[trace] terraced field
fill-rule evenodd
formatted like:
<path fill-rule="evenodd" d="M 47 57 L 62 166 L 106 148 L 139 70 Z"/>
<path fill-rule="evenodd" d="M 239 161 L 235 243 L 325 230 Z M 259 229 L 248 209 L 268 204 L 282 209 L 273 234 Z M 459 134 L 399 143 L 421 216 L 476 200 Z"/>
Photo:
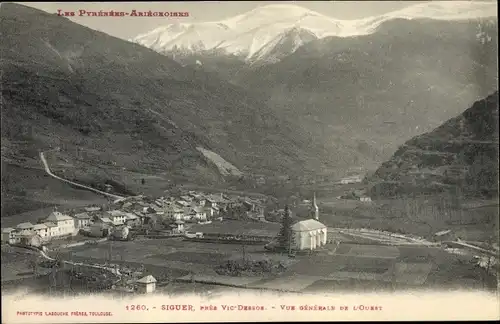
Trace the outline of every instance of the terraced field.
<path fill-rule="evenodd" d="M 135 267 L 145 266 L 146 272 L 169 279 L 182 279 L 187 282 L 194 280 L 199 284 L 215 284 L 227 286 L 305 292 L 341 290 L 377 291 L 382 290 L 460 288 L 483 289 L 494 285 L 494 280 L 480 268 L 476 267 L 467 256 L 454 255 L 436 247 L 418 246 L 393 246 L 346 243 L 326 245 L 324 249 L 290 259 L 287 255 L 273 254 L 264 250 L 262 246 L 241 246 L 230 244 L 217 244 L 185 241 L 181 238 L 174 239 L 140 240 L 130 242 L 107 242 L 91 247 L 81 246 L 65 252 L 67 257 L 101 263 L 108 262 L 123 264 Z M 228 260 L 242 260 L 244 256 L 246 260 L 269 260 L 280 261 L 287 265 L 286 271 L 280 275 L 261 274 L 250 277 L 235 277 L 216 275 L 214 267 Z"/>

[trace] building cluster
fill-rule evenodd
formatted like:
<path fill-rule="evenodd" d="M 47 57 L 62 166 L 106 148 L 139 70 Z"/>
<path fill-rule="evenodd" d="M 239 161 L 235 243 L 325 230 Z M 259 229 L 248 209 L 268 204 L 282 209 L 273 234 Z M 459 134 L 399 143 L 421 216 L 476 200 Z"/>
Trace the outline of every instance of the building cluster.
<path fill-rule="evenodd" d="M 336 198 L 340 199 L 357 200 L 363 202 L 368 202 L 368 203 L 372 201 L 371 197 L 367 195 L 366 190 L 354 190 L 347 192 L 344 194 Z"/>
<path fill-rule="evenodd" d="M 358 175 L 352 175 L 354 176 L 349 176 L 341 179 L 339 182 L 341 184 L 350 184 L 361 183 L 363 180 L 362 176 Z"/>
<path fill-rule="evenodd" d="M 203 223 L 219 217 L 229 218 L 234 217 L 238 214 L 243 214 L 250 217 L 263 217 L 262 201 L 254 200 L 244 197 L 229 197 L 222 194 L 215 195 L 192 191 L 188 191 L 177 196 L 161 197 L 156 199 L 144 196 L 129 197 L 116 202 L 104 210 L 100 207 L 88 207 L 78 212 L 64 213 L 54 210 L 47 218 L 39 220 L 36 225 L 28 222 L 19 224 L 14 228 L 2 228 L 2 243 L 30 245 L 39 246 L 51 240 L 74 235 L 80 232 L 88 236 L 99 237 L 113 236 L 117 239 L 126 239 L 130 233 L 130 229 L 144 225 L 161 225 L 168 226 L 173 233 L 184 233 L 184 222 Z"/>
<path fill-rule="evenodd" d="M 55 210 L 48 215 L 48 217 L 40 220 L 35 224 L 28 222 L 19 223 L 15 228 L 2 228 L 2 243 L 32 245 L 39 246 L 48 241 L 74 235 L 78 232 L 78 228 L 74 218 Z"/>
<path fill-rule="evenodd" d="M 201 223 L 222 217 L 227 218 L 236 217 L 241 214 L 258 217 L 263 214 L 263 202 L 245 197 L 232 197 L 221 194 L 210 194 L 194 191 L 190 191 L 175 195 L 153 199 L 143 196 L 131 197 L 119 202 L 119 209 L 123 211 L 135 214 L 141 219 L 143 224 L 150 222 L 178 224 L 188 222 L 197 223 Z"/>

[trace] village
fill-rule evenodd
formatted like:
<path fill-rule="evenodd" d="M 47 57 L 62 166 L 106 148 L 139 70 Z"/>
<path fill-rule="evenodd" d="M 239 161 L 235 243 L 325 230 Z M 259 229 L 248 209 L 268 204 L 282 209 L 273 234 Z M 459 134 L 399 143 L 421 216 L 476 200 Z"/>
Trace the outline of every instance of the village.
<path fill-rule="evenodd" d="M 443 249 L 441 242 L 431 242 L 418 238 L 362 229 L 346 229 L 329 227 L 319 220 L 330 216 L 326 213 L 320 215 L 315 193 L 308 199 L 281 204 L 266 196 L 208 193 L 195 190 L 180 190 L 175 192 L 166 192 L 163 197 L 154 198 L 142 195 L 113 200 L 106 204 L 61 211 L 54 208 L 47 217 L 41 218 L 35 223 L 24 222 L 14 227 L 2 229 L 2 246 L 14 249 L 5 253 L 28 259 L 30 255 L 38 256 L 36 261 L 31 261 L 34 277 L 49 278 L 38 286 L 41 291 L 67 290 L 78 282 L 81 290 L 119 294 L 152 293 L 172 293 L 176 291 L 213 291 L 225 288 L 278 290 L 310 292 L 336 289 L 368 289 L 391 290 L 413 287 L 429 287 L 449 276 L 449 271 L 464 272 L 447 284 L 453 287 L 472 285 L 478 287 L 491 286 L 488 278 L 478 272 L 473 254 L 453 256 L 461 262 L 450 260 L 450 252 Z M 436 234 L 447 236 L 450 231 Z M 9 267 L 16 268 L 16 260 Z M 23 266 L 18 266 L 18 276 Z"/>
<path fill-rule="evenodd" d="M 112 239 L 130 240 L 134 233 L 148 234 L 159 233 L 166 235 L 180 235 L 185 233 L 190 224 L 209 224 L 214 220 L 243 218 L 258 221 L 264 221 L 264 201 L 253 198 L 210 194 L 193 191 L 188 191 L 177 196 L 161 197 L 155 199 L 141 195 L 117 200 L 106 206 L 89 206 L 79 210 L 59 211 L 55 208 L 46 218 L 39 219 L 37 223 L 26 222 L 18 224 L 15 228 L 2 228 L 2 243 L 17 244 L 36 247 L 40 247 L 54 241 L 63 239 L 81 234 L 88 237 L 108 237 Z"/>
<path fill-rule="evenodd" d="M 262 277 L 281 275 L 294 261 L 296 253 L 308 254 L 334 242 L 327 238 L 327 227 L 318 221 L 319 213 L 315 195 L 308 207 L 311 218 L 293 223 L 288 205 L 284 209 L 272 210 L 269 214 L 279 214 L 290 223 L 286 226 L 292 231 L 282 233 L 280 223 L 267 221 L 264 216 L 266 199 L 187 191 L 167 197 L 153 198 L 138 196 L 115 200 L 106 206 L 88 206 L 80 210 L 60 211 L 54 209 L 46 218 L 42 218 L 35 224 L 24 222 L 13 228 L 3 228 L 2 233 L 2 244 L 39 251 L 45 260 L 35 265 L 37 269 L 45 268 L 46 273 L 63 270 L 73 280 L 83 280 L 87 286 L 96 285 L 105 290 L 148 293 L 154 291 L 157 282 L 163 285 L 174 278 L 181 282 L 204 281 L 203 276 L 218 276 L 218 280 L 230 280 L 245 277 L 259 281 Z M 157 250 L 162 257 L 171 261 L 148 260 L 147 255 Z"/>

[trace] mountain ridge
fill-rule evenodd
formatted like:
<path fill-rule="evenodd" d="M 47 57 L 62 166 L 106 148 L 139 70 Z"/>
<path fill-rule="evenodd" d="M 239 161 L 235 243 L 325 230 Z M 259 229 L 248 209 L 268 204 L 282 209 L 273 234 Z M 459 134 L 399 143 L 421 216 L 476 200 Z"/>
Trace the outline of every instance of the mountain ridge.
<path fill-rule="evenodd" d="M 413 5 L 403 9 L 377 16 L 354 20 L 342 20 L 329 17 L 300 6 L 283 4 L 265 5 L 228 19 L 211 22 L 172 24 L 160 27 L 132 38 L 130 40 L 151 48 L 161 53 L 176 51 L 185 55 L 217 50 L 223 55 L 234 55 L 250 63 L 256 60 L 256 53 L 260 51 L 265 47 L 271 47 L 273 40 L 286 37 L 287 30 L 298 28 L 313 34 L 315 38 L 323 38 L 332 36 L 343 37 L 350 37 L 369 34 L 374 32 L 385 22 L 395 19 L 414 19 L 429 18 L 441 20 L 467 20 L 495 16 L 496 6 L 495 2 L 482 2 L 456 1 L 451 5 L 445 1 L 429 3 Z M 283 56 L 293 53 L 295 49 L 289 49 Z M 260 56 L 259 61 L 265 61 L 266 57 Z"/>
<path fill-rule="evenodd" d="M 497 42 L 498 36 L 496 20 L 456 22 L 425 20 L 392 20 L 376 33 L 350 38 L 330 37 L 309 42 L 278 62 L 249 69 L 241 69 L 232 80 L 265 99 L 278 115 L 322 140 L 328 152 L 341 152 L 349 163 L 357 165 L 363 162 L 374 167 L 391 155 L 404 140 L 430 130 L 460 112 L 462 108 L 496 90 L 498 81 Z M 357 153 L 359 144 L 373 153 L 373 164 L 370 157 Z M 332 159 L 339 159 L 338 154 L 332 153 Z"/>

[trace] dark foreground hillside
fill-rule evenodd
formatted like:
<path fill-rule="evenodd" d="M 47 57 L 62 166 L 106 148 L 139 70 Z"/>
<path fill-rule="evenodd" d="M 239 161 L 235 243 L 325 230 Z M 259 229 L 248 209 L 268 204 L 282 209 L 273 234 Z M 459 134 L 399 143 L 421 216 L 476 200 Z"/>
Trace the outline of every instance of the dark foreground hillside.
<path fill-rule="evenodd" d="M 59 152 L 48 155 L 55 163 L 64 161 L 64 177 L 87 183 L 105 182 L 120 183 L 124 180 L 120 170 L 142 174 L 167 174 L 169 179 L 205 184 L 225 182 L 225 178 L 211 160 L 206 158 L 197 148 L 201 147 L 216 153 L 243 172 L 282 173 L 303 168 L 314 169 L 320 159 L 318 154 L 311 153 L 310 138 L 277 119 L 264 103 L 249 96 L 241 89 L 206 73 L 185 67 L 162 55 L 133 43 L 121 40 L 79 25 L 59 16 L 16 4 L 2 4 L 0 15 L 0 28 L 2 34 L 0 67 L 2 71 L 2 163 L 41 169 L 38 152 L 59 147 Z M 45 185 L 34 178 L 24 178 L 22 181 L 32 182 L 41 188 Z M 14 172 L 7 184 L 21 181 Z M 12 196 L 17 194 L 8 186 L 4 190 Z"/>
<path fill-rule="evenodd" d="M 372 195 L 376 197 L 390 197 L 406 195 L 413 195 L 443 193 L 472 198 L 489 198 L 498 197 L 498 151 L 499 147 L 498 126 L 498 91 L 485 98 L 475 102 L 472 106 L 459 116 L 451 119 L 432 131 L 413 138 L 400 147 L 389 160 L 383 163 L 370 180 L 376 183 L 372 190 Z"/>

